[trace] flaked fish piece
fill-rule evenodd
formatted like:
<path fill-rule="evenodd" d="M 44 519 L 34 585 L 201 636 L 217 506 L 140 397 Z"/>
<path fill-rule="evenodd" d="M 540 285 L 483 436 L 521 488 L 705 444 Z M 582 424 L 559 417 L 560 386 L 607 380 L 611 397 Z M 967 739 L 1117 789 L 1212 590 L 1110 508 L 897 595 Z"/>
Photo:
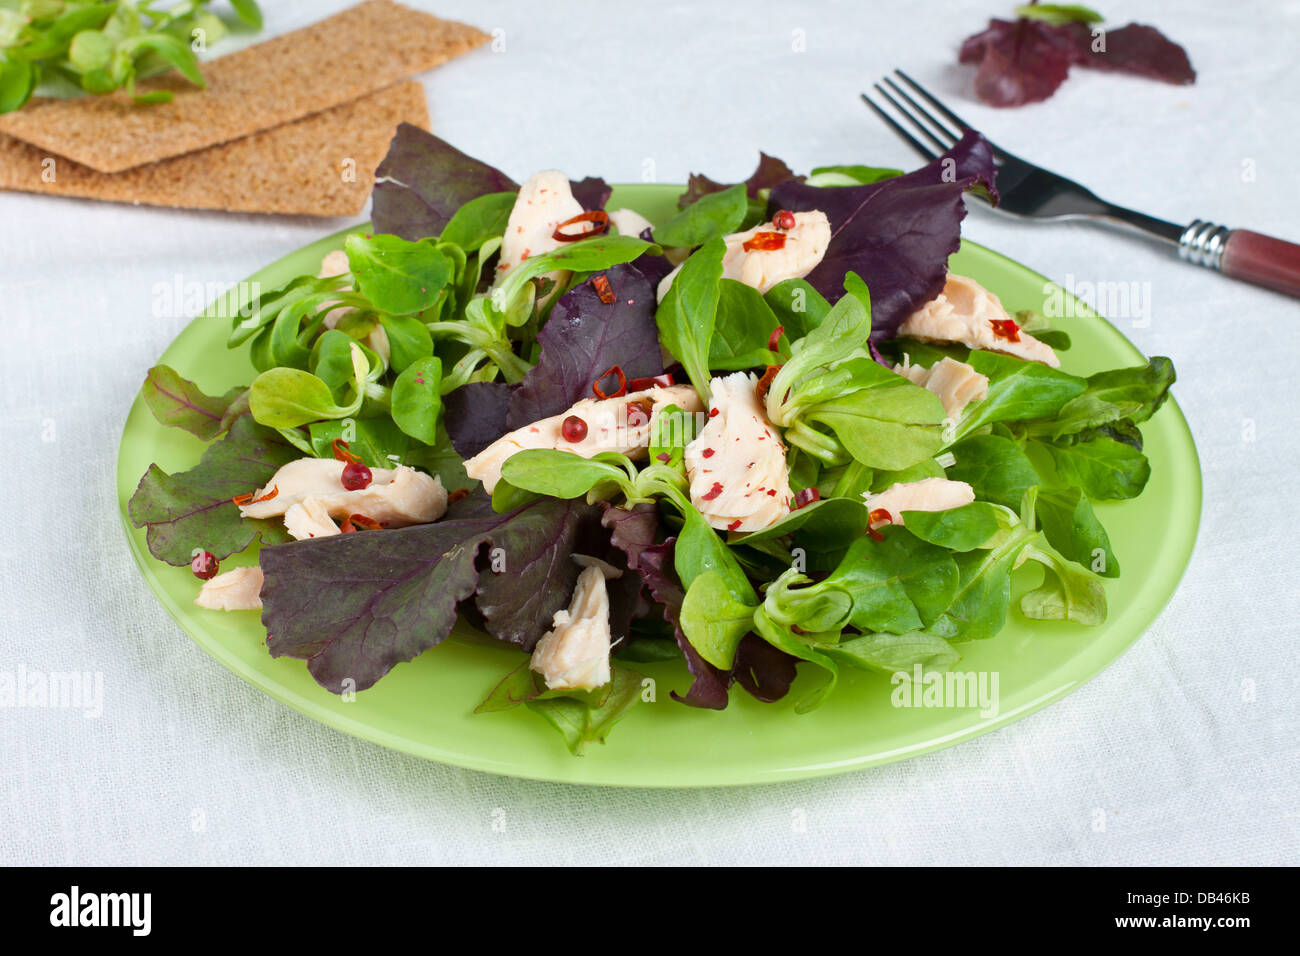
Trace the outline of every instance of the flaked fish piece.
<path fill-rule="evenodd" d="M 907 318 L 898 331 L 898 335 L 933 342 L 960 343 L 976 349 L 999 352 L 1058 368 L 1060 363 L 1052 348 L 1019 328 L 995 295 L 970 278 L 949 272 L 942 292 Z"/>
<path fill-rule="evenodd" d="M 391 469 L 371 468 L 372 482 L 367 488 L 351 491 L 344 488 L 341 479 L 345 463 L 337 460 L 305 457 L 286 464 L 279 469 L 265 487 L 255 492 L 254 499 L 262 498 L 275 489 L 274 496 L 262 501 L 255 500 L 240 507 L 241 517 L 268 518 L 286 514 L 292 506 L 313 499 L 312 509 L 320 509 L 331 518 L 343 519 L 353 514 L 362 514 L 386 527 L 401 527 L 434 521 L 446 512 L 447 496 L 440 479 L 404 465 Z"/>
<path fill-rule="evenodd" d="M 260 593 L 263 582 L 263 573 L 259 566 L 237 568 L 220 574 L 203 583 L 195 599 L 195 604 L 206 609 L 231 611 L 236 610 L 257 610 L 262 608 Z"/>
<path fill-rule="evenodd" d="M 290 506 L 284 513 L 284 522 L 287 532 L 297 540 L 331 536 L 341 534 L 341 529 L 330 516 L 324 502 L 320 498 L 310 497 Z"/>
<path fill-rule="evenodd" d="M 928 368 L 908 362 L 895 366 L 894 371 L 939 397 L 948 418 L 955 421 L 970 402 L 983 400 L 987 395 L 989 379 L 966 363 L 945 357 Z"/>
<path fill-rule="evenodd" d="M 559 248 L 563 242 L 554 238 L 554 233 L 559 225 L 584 212 L 581 205 L 572 194 L 570 183 L 565 173 L 555 170 L 545 170 L 535 174 L 521 187 L 509 217 L 503 237 L 496 277 L 498 283 L 518 264 L 529 258 Z"/>
<path fill-rule="evenodd" d="M 609 221 L 620 235 L 638 237 L 647 229 L 653 229 L 653 224 L 639 213 L 632 209 L 624 208 L 608 212 Z"/>
<path fill-rule="evenodd" d="M 597 688 L 609 682 L 611 676 L 609 659 L 611 646 L 610 607 L 604 569 L 597 564 L 585 568 L 579 575 L 569 607 L 555 612 L 551 630 L 544 634 L 535 647 L 530 662 L 530 669 L 541 674 L 548 688 L 553 690 Z"/>
<path fill-rule="evenodd" d="M 780 230 L 774 222 L 763 223 L 749 230 L 724 237 L 726 248 L 723 258 L 723 277 L 740 281 L 765 293 L 778 283 L 787 279 L 805 277 L 822 261 L 831 238 L 831 228 L 826 215 L 818 210 L 793 213 L 794 227 Z M 659 301 L 663 301 L 681 266 L 662 279 L 657 290 Z"/>
<path fill-rule="evenodd" d="M 655 417 L 668 405 L 675 405 L 688 413 L 703 411 L 703 406 L 693 388 L 687 385 L 657 386 L 609 399 L 583 399 L 560 414 L 537 421 L 502 436 L 478 454 L 465 462 L 466 474 L 481 482 L 488 493 L 492 492 L 500 478 L 502 466 L 507 459 L 521 450 L 542 448 L 564 450 L 589 458 L 601 452 L 619 452 L 635 460 L 644 456 L 648 447 Z M 581 419 L 586 427 L 585 438 L 572 442 L 563 435 L 563 421 L 571 415 Z"/>
<path fill-rule="evenodd" d="M 933 477 L 910 482 L 896 483 L 884 491 L 876 494 L 864 493 L 863 497 L 870 513 L 880 509 L 888 512 L 891 524 L 904 525 L 902 511 L 922 511 L 933 512 L 949 510 L 972 503 L 976 499 L 973 490 L 969 483 L 937 477 Z"/>
<path fill-rule="evenodd" d="M 690 483 L 691 502 L 712 527 L 729 531 L 755 532 L 772 525 L 790 512 L 791 491 L 784 446 L 755 392 L 758 379 L 752 373 L 738 372 L 711 380 L 712 404 L 705 425 L 684 450 L 684 461 Z"/>

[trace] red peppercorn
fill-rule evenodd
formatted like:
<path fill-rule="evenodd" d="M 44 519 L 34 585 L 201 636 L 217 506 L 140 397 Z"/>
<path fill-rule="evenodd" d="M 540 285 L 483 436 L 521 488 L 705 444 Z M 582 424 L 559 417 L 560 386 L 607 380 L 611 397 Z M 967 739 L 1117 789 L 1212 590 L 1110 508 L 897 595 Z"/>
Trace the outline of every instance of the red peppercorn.
<path fill-rule="evenodd" d="M 219 568 L 219 562 L 211 552 L 203 551 L 193 557 L 191 563 L 191 569 L 194 575 L 201 580 L 209 580 L 217 575 Z"/>
<path fill-rule="evenodd" d="M 587 437 L 588 427 L 586 423 L 580 416 L 570 415 L 563 420 L 561 427 L 562 437 L 567 441 L 573 443 L 581 442 Z"/>
<path fill-rule="evenodd" d="M 372 472 L 363 462 L 350 461 L 343 466 L 341 477 L 341 482 L 344 488 L 349 491 L 366 489 L 372 481 Z"/>
<path fill-rule="evenodd" d="M 794 228 L 796 224 L 796 219 L 792 211 L 782 209 L 777 212 L 773 219 L 773 223 L 774 227 L 780 230 L 789 230 Z"/>

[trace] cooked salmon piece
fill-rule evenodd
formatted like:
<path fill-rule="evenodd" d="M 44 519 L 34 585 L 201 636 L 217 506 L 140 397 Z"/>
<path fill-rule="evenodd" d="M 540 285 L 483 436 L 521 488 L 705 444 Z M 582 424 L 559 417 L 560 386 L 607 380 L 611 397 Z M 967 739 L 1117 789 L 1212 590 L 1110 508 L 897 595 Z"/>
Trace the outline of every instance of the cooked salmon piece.
<path fill-rule="evenodd" d="M 970 278 L 949 272 L 942 293 L 908 317 L 899 329 L 898 335 L 931 342 L 958 343 L 977 349 L 1002 353 L 1058 368 L 1060 363 L 1052 348 L 1019 328 L 996 296 Z"/>
<path fill-rule="evenodd" d="M 260 593 L 263 582 L 263 573 L 258 566 L 236 568 L 220 574 L 203 583 L 195 600 L 195 604 L 206 609 L 231 611 L 236 610 L 257 610 L 262 608 Z"/>
<path fill-rule="evenodd" d="M 894 371 L 939 397 L 948 418 L 955 421 L 970 402 L 983 400 L 987 395 L 989 379 L 969 365 L 949 357 L 945 357 L 928 368 L 908 362 L 895 366 Z"/>
<path fill-rule="evenodd" d="M 611 679 L 610 656 L 611 643 L 610 610 L 605 567 L 591 564 L 580 573 L 568 608 L 555 611 L 552 627 L 536 644 L 529 664 L 530 669 L 541 674 L 548 688 L 553 690 L 586 689 L 601 687 Z"/>
<path fill-rule="evenodd" d="M 723 258 L 723 277 L 740 281 L 764 293 L 785 279 L 805 277 L 822 261 L 831 238 L 831 228 L 826 215 L 818 210 L 793 213 L 795 225 L 787 230 L 778 229 L 773 222 L 763 223 L 749 230 L 724 237 L 726 248 Z M 663 301 L 681 266 L 662 279 L 657 290 L 659 301 Z"/>
<path fill-rule="evenodd" d="M 713 528 L 731 531 L 754 532 L 768 527 L 789 513 L 791 493 L 785 448 L 756 394 L 757 377 L 750 373 L 738 372 L 711 380 L 712 403 L 706 423 L 694 440 L 685 447 L 684 460 L 690 484 L 691 502 Z"/>
<path fill-rule="evenodd" d="M 902 511 L 920 511 L 935 512 L 948 510 L 972 503 L 976 499 L 972 487 L 965 482 L 936 477 L 910 482 L 896 483 L 884 491 L 876 494 L 864 493 L 864 500 L 869 511 L 883 510 L 888 511 L 891 523 L 903 525 Z"/>
<path fill-rule="evenodd" d="M 635 460 L 644 457 L 649 444 L 655 417 L 668 405 L 675 405 L 688 413 L 701 412 L 703 406 L 693 388 L 685 385 L 657 386 L 609 399 L 582 399 L 562 413 L 535 422 L 504 435 L 464 464 L 468 476 L 481 481 L 485 490 L 491 494 L 500 478 L 502 465 L 509 457 L 522 450 L 542 448 L 569 451 L 586 458 L 609 451 L 622 453 Z M 586 426 L 585 437 L 575 442 L 563 437 L 563 421 L 572 415 L 580 418 Z"/>

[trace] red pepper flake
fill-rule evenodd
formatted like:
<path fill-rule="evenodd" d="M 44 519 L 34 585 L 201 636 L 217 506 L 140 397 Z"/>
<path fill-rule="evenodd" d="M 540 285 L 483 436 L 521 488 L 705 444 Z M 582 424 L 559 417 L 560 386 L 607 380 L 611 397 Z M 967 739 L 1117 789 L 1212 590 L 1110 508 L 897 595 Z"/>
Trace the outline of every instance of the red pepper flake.
<path fill-rule="evenodd" d="M 362 514 L 351 514 L 348 520 L 352 523 L 354 527 L 366 530 L 380 530 L 382 526 L 380 522 Z"/>
<path fill-rule="evenodd" d="M 601 274 L 595 276 L 590 280 L 602 303 L 611 304 L 615 302 L 617 298 L 611 287 L 607 275 Z"/>
<path fill-rule="evenodd" d="M 715 454 L 715 450 L 711 448 L 705 448 L 702 453 L 703 458 L 710 458 Z"/>
<path fill-rule="evenodd" d="M 1003 320 L 989 320 L 995 336 L 1004 340 L 1011 342 L 1018 342 L 1020 339 L 1020 328 L 1014 320 L 1010 319 Z"/>
<path fill-rule="evenodd" d="M 672 458 L 672 455 L 666 452 L 662 452 L 656 455 L 657 460 L 665 462 L 670 462 Z"/>
<path fill-rule="evenodd" d="M 742 249 L 747 252 L 760 251 L 773 251 L 782 249 L 786 241 L 786 235 L 781 232 L 769 232 L 765 231 L 756 233 L 753 237 L 743 243 Z"/>
<path fill-rule="evenodd" d="M 796 225 L 796 221 L 794 213 L 789 210 L 782 209 L 777 212 L 772 221 L 775 228 L 779 230 L 786 231 L 793 229 Z"/>
<path fill-rule="evenodd" d="M 254 493 L 249 493 L 237 496 L 231 499 L 234 504 L 241 507 L 251 504 L 270 500 L 274 498 L 278 495 L 278 486 L 274 486 L 271 491 L 259 497 L 254 497 Z"/>
<path fill-rule="evenodd" d="M 719 413 L 719 409 L 715 407 L 709 410 L 708 417 L 712 418 L 716 417 Z"/>
<path fill-rule="evenodd" d="M 334 439 L 331 443 L 331 448 L 333 455 L 336 460 L 353 463 L 360 463 L 362 459 L 349 450 L 349 443 L 341 439 Z"/>
<path fill-rule="evenodd" d="M 777 325 L 769 337 L 768 346 L 768 351 L 774 351 L 778 350 L 780 338 L 784 335 L 785 330 L 783 325 Z"/>
<path fill-rule="evenodd" d="M 629 392 L 643 391 L 655 387 L 669 387 L 674 385 L 674 376 L 670 373 L 666 372 L 652 377 L 641 377 L 630 379 L 627 385 Z"/>
<path fill-rule="evenodd" d="M 588 433 L 587 423 L 580 416 L 570 415 L 563 420 L 561 426 L 561 435 L 567 441 L 574 443 L 583 441 Z"/>
<path fill-rule="evenodd" d="M 717 498 L 723 491 L 723 485 L 718 482 L 714 482 L 709 492 L 701 496 L 701 500 L 707 501 L 711 501 Z"/>
<path fill-rule="evenodd" d="M 622 396 L 627 393 L 627 378 L 620 365 L 614 365 L 598 376 L 592 385 L 592 392 L 600 399 L 605 399 Z M 606 393 L 601 387 L 601 383 L 612 375 L 616 377 L 618 385 L 614 392 Z"/>
<path fill-rule="evenodd" d="M 560 242 L 572 242 L 598 235 L 607 231 L 609 226 L 609 218 L 607 213 L 602 210 L 594 210 L 579 214 L 557 225 L 552 235 L 553 239 Z M 567 233 L 563 231 L 566 227 L 588 222 L 593 223 L 592 227 L 576 233 Z"/>
<path fill-rule="evenodd" d="M 797 492 L 794 497 L 793 502 L 793 510 L 798 510 L 810 504 L 820 500 L 820 491 L 815 487 L 808 487 Z"/>
<path fill-rule="evenodd" d="M 743 522 L 739 519 L 737 519 L 728 524 L 727 529 L 729 532 L 733 532 L 737 530 Z"/>
<path fill-rule="evenodd" d="M 869 512 L 869 526 L 867 530 L 868 535 L 875 541 L 882 541 L 885 536 L 873 526 L 880 524 L 892 524 L 892 515 L 887 509 L 879 508 Z"/>
<path fill-rule="evenodd" d="M 755 388 L 755 395 L 756 399 L 760 404 L 764 402 L 772 383 L 782 367 L 781 365 L 772 365 L 767 367 L 763 375 L 760 379 Z M 781 331 L 779 327 L 777 331 Z"/>
<path fill-rule="evenodd" d="M 447 497 L 447 502 L 449 506 L 454 504 L 462 500 L 468 496 L 469 490 L 465 488 L 460 488 L 449 493 Z"/>
<path fill-rule="evenodd" d="M 777 489 L 771 489 L 767 491 L 768 496 L 773 497 L 777 495 Z"/>

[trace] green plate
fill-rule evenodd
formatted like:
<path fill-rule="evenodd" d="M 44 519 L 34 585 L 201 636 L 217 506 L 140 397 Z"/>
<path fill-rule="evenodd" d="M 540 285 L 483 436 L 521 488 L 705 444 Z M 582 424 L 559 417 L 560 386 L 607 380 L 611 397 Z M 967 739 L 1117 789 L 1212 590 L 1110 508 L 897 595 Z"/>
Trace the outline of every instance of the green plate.
<path fill-rule="evenodd" d="M 792 705 L 824 678 L 816 668 L 805 667 L 791 695 L 777 704 L 759 704 L 738 688 L 725 712 L 691 709 L 672 700 L 668 691 L 684 692 L 690 682 L 682 664 L 636 665 L 655 680 L 655 702 L 637 705 L 604 745 L 593 745 L 581 759 L 569 755 L 560 738 L 540 717 L 524 709 L 476 716 L 472 709 L 520 658 L 518 651 L 454 638 L 393 671 L 373 688 L 344 701 L 316 685 L 302 661 L 270 657 L 256 613 L 206 611 L 192 604 L 198 584 L 189 571 L 164 565 L 148 555 L 143 532 L 131 528 L 125 517 L 128 499 L 151 462 L 170 472 L 195 464 L 204 445 L 178 429 L 162 427 L 137 398 L 125 425 L 118 461 L 118 493 L 129 542 L 148 585 L 182 628 L 222 665 L 272 696 L 317 721 L 375 743 L 421 757 L 499 774 L 584 784 L 668 787 L 750 784 L 812 777 L 883 764 L 951 746 L 1019 719 L 1071 692 L 1112 662 L 1143 634 L 1172 596 L 1193 549 L 1201 506 L 1200 464 L 1185 419 L 1172 400 L 1142 428 L 1153 474 L 1140 500 L 1097 505 L 1126 573 L 1107 584 L 1110 618 L 1098 629 L 1063 622 L 1030 622 L 1014 611 L 1004 631 L 993 640 L 963 644 L 957 669 L 998 675 L 999 706 L 996 714 L 965 708 L 895 707 L 889 677 L 847 671 L 831 700 L 810 715 L 796 715 Z M 213 394 L 250 381 L 254 374 L 245 351 L 226 350 L 232 302 L 220 302 L 189 325 L 159 359 Z M 1053 321 L 1073 338 L 1073 348 L 1062 355 L 1065 369 L 1080 374 L 1143 362 L 1141 354 L 1112 326 L 1078 302 L 1073 317 Z M 997 293 L 1009 309 L 1041 307 L 1047 279 L 1012 261 L 967 241 L 950 264 Z M 299 274 L 316 272 L 323 254 L 342 246 L 342 232 L 297 250 L 249 279 L 269 291 Z M 670 215 L 680 187 L 640 185 L 617 187 L 610 207 L 629 206 L 658 222 Z M 252 551 L 224 562 L 224 569 L 257 561 Z M 1018 589 L 1035 586 L 1037 573 L 1025 568 Z"/>

